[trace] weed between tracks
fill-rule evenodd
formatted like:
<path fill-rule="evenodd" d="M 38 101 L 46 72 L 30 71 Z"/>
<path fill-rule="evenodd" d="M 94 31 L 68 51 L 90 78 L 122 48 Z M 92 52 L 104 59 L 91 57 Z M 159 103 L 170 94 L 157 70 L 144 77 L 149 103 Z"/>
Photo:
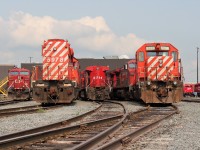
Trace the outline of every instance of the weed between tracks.
<path fill-rule="evenodd" d="M 40 109 L 39 110 L 38 108 L 37 113 L 42 113 L 47 112 L 42 108 Z"/>

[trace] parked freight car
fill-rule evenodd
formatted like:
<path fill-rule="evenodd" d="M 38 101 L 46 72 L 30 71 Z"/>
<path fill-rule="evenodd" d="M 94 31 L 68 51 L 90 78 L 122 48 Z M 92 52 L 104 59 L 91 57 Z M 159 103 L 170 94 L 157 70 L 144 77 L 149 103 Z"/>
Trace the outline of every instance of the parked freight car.
<path fill-rule="evenodd" d="M 15 67 L 11 69 L 9 69 L 8 74 L 8 90 L 7 88 L 8 93 L 8 97 L 15 100 L 29 100 L 31 97 L 30 79 L 30 71 L 24 68 L 19 68 Z"/>
<path fill-rule="evenodd" d="M 186 83 L 185 85 L 184 83 L 183 89 L 184 97 L 188 96 L 192 97 L 196 96 L 194 94 L 194 84 L 190 83 Z"/>
<path fill-rule="evenodd" d="M 105 66 L 88 66 L 81 74 L 81 86 L 80 97 L 83 99 L 98 100 L 102 100 L 109 99 L 109 96 L 111 88 L 106 78 L 106 71 L 110 70 L 109 69 L 109 67 Z"/>
<path fill-rule="evenodd" d="M 107 77 L 110 82 L 112 87 L 112 91 L 110 94 L 111 98 L 114 99 L 132 99 L 134 98 L 134 94 L 136 82 L 136 63 L 135 59 L 128 61 L 124 66 L 124 67 L 113 70 L 107 73 Z"/>
<path fill-rule="evenodd" d="M 42 46 L 42 51 L 43 63 L 41 67 L 37 66 L 35 66 L 33 73 L 33 78 L 35 82 L 33 84 L 33 98 L 34 100 L 43 104 L 47 104 L 52 103 L 54 104 L 59 103 L 71 103 L 78 96 L 79 76 L 79 65 L 78 61 L 74 56 L 74 52 L 70 45 L 68 41 L 61 39 L 50 39 L 46 41 L 45 40 Z"/>
<path fill-rule="evenodd" d="M 169 43 L 147 43 L 143 45 L 136 51 L 137 75 L 136 94 L 136 98 L 141 99 L 146 103 L 175 103 L 181 101 L 183 97 L 183 74 L 179 50 Z"/>

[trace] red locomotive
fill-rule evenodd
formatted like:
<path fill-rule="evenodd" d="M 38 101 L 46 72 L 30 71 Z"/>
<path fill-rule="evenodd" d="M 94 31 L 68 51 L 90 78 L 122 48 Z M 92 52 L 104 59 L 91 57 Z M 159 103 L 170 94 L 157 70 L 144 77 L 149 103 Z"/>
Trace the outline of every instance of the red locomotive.
<path fill-rule="evenodd" d="M 49 39 L 49 40 L 43 42 L 42 49 L 43 64 L 41 67 L 37 66 L 34 68 L 33 79 L 33 99 L 43 104 L 47 104 L 51 103 L 55 104 L 58 103 L 70 103 L 78 96 L 79 76 L 79 65 L 78 61 L 74 56 L 74 52 L 70 45 L 67 41 L 60 39 Z"/>
<path fill-rule="evenodd" d="M 107 73 L 108 80 L 109 80 L 112 87 L 112 91 L 110 95 L 112 99 L 132 99 L 134 96 L 135 87 L 136 83 L 136 62 L 134 58 L 133 60 L 131 60 L 126 64 L 125 64 L 123 68 L 119 68 L 111 71 Z"/>
<path fill-rule="evenodd" d="M 186 96 L 190 96 L 194 97 L 195 96 L 194 93 L 194 84 L 192 84 L 186 83 L 188 84 L 184 84 L 183 88 L 184 98 Z M 200 91 L 199 90 L 199 92 L 200 92 Z"/>
<path fill-rule="evenodd" d="M 200 96 L 200 83 L 198 83 L 194 85 L 194 92 L 196 93 L 199 98 Z"/>
<path fill-rule="evenodd" d="M 136 51 L 137 75 L 136 94 L 136 98 L 141 99 L 146 103 L 173 103 L 181 101 L 183 96 L 183 73 L 181 64 L 181 60 L 179 58 L 179 50 L 169 43 L 147 43 L 142 46 Z"/>
<path fill-rule="evenodd" d="M 14 67 L 8 71 L 8 90 L 7 88 L 8 93 L 8 97 L 13 99 L 16 100 L 29 100 L 31 96 L 30 93 L 31 92 L 30 85 L 30 72 L 29 70 L 24 68 L 20 68 Z"/>
<path fill-rule="evenodd" d="M 86 70 L 82 72 L 81 77 L 81 86 L 80 97 L 84 99 L 97 100 L 102 100 L 109 99 L 109 95 L 111 88 L 109 85 L 108 81 L 106 78 L 106 71 L 110 70 L 109 69 L 109 67 L 105 66 L 89 66 L 85 69 Z"/>

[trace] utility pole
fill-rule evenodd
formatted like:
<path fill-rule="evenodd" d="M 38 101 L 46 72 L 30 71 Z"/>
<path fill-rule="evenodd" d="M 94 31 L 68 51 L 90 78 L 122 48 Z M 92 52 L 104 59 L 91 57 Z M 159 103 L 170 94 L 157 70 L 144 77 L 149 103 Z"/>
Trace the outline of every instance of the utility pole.
<path fill-rule="evenodd" d="M 197 47 L 197 84 L 198 82 L 198 57 L 199 47 Z"/>
<path fill-rule="evenodd" d="M 30 62 L 31 64 L 31 59 L 34 57 L 29 57 L 30 58 Z"/>

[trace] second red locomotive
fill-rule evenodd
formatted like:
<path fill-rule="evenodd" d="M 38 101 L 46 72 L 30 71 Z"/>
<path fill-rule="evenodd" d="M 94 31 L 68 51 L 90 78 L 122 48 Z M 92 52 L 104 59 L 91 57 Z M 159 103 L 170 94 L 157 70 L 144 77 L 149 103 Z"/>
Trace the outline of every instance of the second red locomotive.
<path fill-rule="evenodd" d="M 8 90 L 7 88 L 8 93 L 8 97 L 15 100 L 29 100 L 31 98 L 30 79 L 30 72 L 29 70 L 24 68 L 20 68 L 14 67 L 8 71 Z"/>
<path fill-rule="evenodd" d="M 109 69 L 109 67 L 105 66 L 89 66 L 85 69 L 86 70 L 82 72 L 81 77 L 81 86 L 80 97 L 84 99 L 97 100 L 102 100 L 109 99 L 109 95 L 111 88 L 106 78 L 106 71 L 110 70 Z"/>
<path fill-rule="evenodd" d="M 112 91 L 110 94 L 111 98 L 114 99 L 132 99 L 134 98 L 134 94 L 136 82 L 136 62 L 134 58 L 133 60 L 131 60 L 124 65 L 124 67 L 113 70 L 107 73 L 108 79 L 109 80 L 112 87 Z"/>

